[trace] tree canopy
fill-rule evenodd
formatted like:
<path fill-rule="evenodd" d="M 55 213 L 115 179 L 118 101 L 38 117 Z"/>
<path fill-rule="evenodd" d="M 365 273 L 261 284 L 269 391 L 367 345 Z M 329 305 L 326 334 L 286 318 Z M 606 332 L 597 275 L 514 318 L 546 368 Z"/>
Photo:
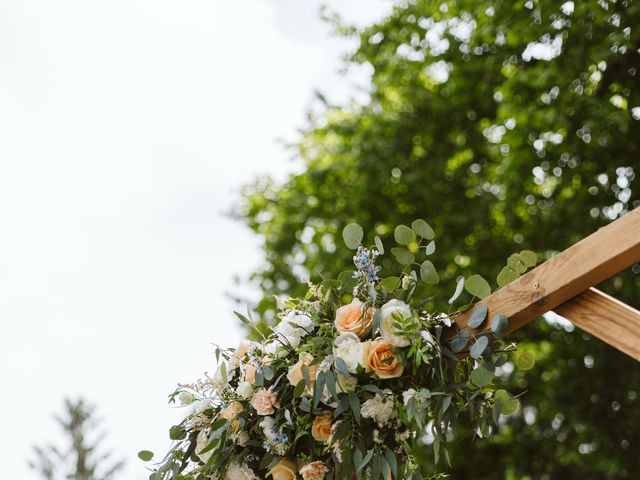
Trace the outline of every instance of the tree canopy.
<path fill-rule="evenodd" d="M 349 221 L 361 224 L 369 237 L 391 238 L 393 225 L 425 217 L 437 232 L 440 280 L 430 291 L 448 299 L 458 276 L 472 272 L 495 278 L 509 254 L 527 248 L 547 258 L 640 204 L 635 178 L 640 170 L 638 146 L 640 139 L 640 2 L 595 0 L 582 2 L 470 0 L 436 2 L 417 0 L 398 3 L 386 18 L 359 29 L 334 20 L 337 32 L 360 40 L 346 63 L 368 66 L 372 73 L 368 103 L 324 104 L 312 114 L 293 150 L 305 169 L 278 183 L 264 177 L 247 187 L 237 213 L 262 238 L 266 264 L 251 276 L 265 294 L 257 310 L 267 322 L 274 314 L 273 295 L 302 294 L 304 278 L 335 277 L 351 265 L 351 253 L 341 245 L 340 232 Z M 540 320 L 519 332 L 516 340 L 537 353 L 538 363 L 532 371 L 505 376 L 522 393 L 522 408 L 492 439 L 470 441 L 473 431 L 452 441 L 452 479 L 632 478 L 640 469 L 640 458 L 635 452 L 640 445 L 640 413 L 635 407 L 640 389 L 640 371 L 636 362 L 586 334 Z M 640 264 L 603 285 L 604 289 L 633 306 L 640 307 Z"/>

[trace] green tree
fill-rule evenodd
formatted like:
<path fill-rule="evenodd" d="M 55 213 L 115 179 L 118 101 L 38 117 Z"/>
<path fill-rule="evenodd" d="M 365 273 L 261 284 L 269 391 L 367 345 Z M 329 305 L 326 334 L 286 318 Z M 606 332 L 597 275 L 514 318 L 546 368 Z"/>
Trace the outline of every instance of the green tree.
<path fill-rule="evenodd" d="M 105 435 L 96 432 L 97 423 L 93 407 L 89 406 L 83 399 L 74 400 L 66 399 L 63 416 L 56 419 L 64 434 L 68 443 L 62 447 L 51 444 L 34 447 L 34 458 L 29 463 L 30 467 L 37 472 L 43 480 L 107 480 L 115 478 L 125 465 L 122 461 L 113 461 L 111 452 L 104 452 L 101 445 Z"/>
<path fill-rule="evenodd" d="M 473 0 L 442 1 L 415 0 L 398 3 L 386 18 L 364 28 L 353 28 L 333 18 L 337 31 L 360 40 L 348 63 L 368 66 L 372 73 L 369 102 L 343 105 L 321 104 L 293 148 L 304 169 L 280 184 L 264 177 L 247 187 L 237 213 L 264 240 L 265 266 L 251 276 L 265 294 L 257 309 L 267 321 L 274 316 L 273 295 L 303 293 L 301 278 L 333 277 L 351 265 L 350 252 L 341 246 L 340 232 L 344 225 L 355 220 L 370 234 L 389 238 L 392 226 L 425 217 L 436 230 L 442 282 L 431 291 L 447 299 L 456 277 L 472 271 L 494 279 L 509 254 L 527 247 L 549 257 L 640 204 L 636 180 L 640 167 L 638 144 L 640 140 L 640 3 L 632 0 L 582 2 Z M 639 472 L 640 412 L 635 407 L 640 389 L 640 370 L 634 361 L 586 334 L 537 321 L 516 335 L 522 347 L 537 351 L 538 365 L 533 371 L 504 376 L 511 386 L 523 392 L 523 410 L 502 426 L 499 434 L 486 441 L 470 441 L 471 434 L 458 436 L 452 445 L 453 479 L 605 479 L 632 478 Z M 605 290 L 639 308 L 639 264 L 603 285 Z"/>

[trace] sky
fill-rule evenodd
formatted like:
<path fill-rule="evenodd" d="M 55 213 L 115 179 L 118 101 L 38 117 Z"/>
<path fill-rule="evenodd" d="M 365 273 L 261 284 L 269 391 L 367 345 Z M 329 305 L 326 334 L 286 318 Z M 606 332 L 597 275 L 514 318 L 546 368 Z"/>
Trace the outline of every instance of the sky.
<path fill-rule="evenodd" d="M 300 166 L 292 163 L 280 140 L 294 140 L 317 89 L 334 102 L 345 101 L 368 82 L 367 68 L 354 69 L 347 77 L 339 75 L 341 56 L 353 44 L 329 36 L 329 28 L 318 19 L 318 0 L 173 1 L 159 0 L 6 0 L 0 3 L 0 226 L 0 371 L 2 375 L 0 457 L 5 470 L 18 480 L 39 478 L 26 467 L 32 445 L 61 440 L 52 416 L 61 412 L 64 396 L 82 396 L 95 405 L 108 435 L 107 444 L 128 462 L 122 479 L 145 479 L 149 476 L 135 454 L 143 448 L 162 454 L 170 445 L 166 431 L 183 413 L 167 406 L 167 396 L 178 382 L 187 382 L 214 368 L 211 342 L 233 347 L 242 339 L 228 291 L 255 299 L 258 292 L 247 286 L 238 291 L 231 279 L 248 273 L 261 263 L 260 240 L 226 214 L 238 199 L 241 186 L 266 173 L 280 180 Z M 383 15 L 390 7 L 388 0 L 328 1 L 349 20 L 365 24 Z"/>

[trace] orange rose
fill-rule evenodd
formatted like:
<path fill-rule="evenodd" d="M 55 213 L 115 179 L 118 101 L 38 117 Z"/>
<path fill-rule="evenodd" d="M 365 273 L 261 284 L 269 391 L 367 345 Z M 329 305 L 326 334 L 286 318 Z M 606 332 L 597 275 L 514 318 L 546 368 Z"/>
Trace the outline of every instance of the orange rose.
<path fill-rule="evenodd" d="M 267 474 L 267 476 L 272 476 L 273 480 L 294 480 L 296 477 L 296 464 L 292 461 L 287 459 L 283 459 L 270 470 Z"/>
<path fill-rule="evenodd" d="M 333 420 L 332 413 L 325 413 L 316 417 L 315 418 L 312 427 L 312 436 L 316 441 L 324 443 L 328 443 L 331 436 L 331 431 Z"/>
<path fill-rule="evenodd" d="M 404 366 L 398 360 L 397 356 L 393 353 L 393 344 L 386 340 L 380 338 L 376 340 L 365 342 L 364 347 L 364 358 L 366 371 L 375 373 L 379 379 L 397 378 L 403 374 Z"/>
<path fill-rule="evenodd" d="M 339 307 L 336 312 L 335 325 L 338 331 L 342 333 L 353 333 L 363 338 L 370 333 L 373 314 L 373 308 L 369 308 L 364 312 L 364 303 L 355 297 L 350 304 Z"/>

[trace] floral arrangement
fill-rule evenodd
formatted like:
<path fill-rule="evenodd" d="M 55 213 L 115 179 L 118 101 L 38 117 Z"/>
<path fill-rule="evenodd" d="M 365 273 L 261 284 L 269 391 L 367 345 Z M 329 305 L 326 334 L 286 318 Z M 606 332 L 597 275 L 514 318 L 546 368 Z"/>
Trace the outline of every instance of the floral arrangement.
<path fill-rule="evenodd" d="M 379 236 L 372 247 L 362 246 L 363 230 L 355 223 L 342 230 L 346 245 L 354 250 L 354 270 L 316 285 L 310 284 L 306 297 L 278 300 L 278 320 L 267 335 L 246 316 L 235 313 L 251 329 L 256 341 L 246 340 L 236 349 L 216 348 L 217 372 L 193 384 L 180 386 L 169 399 L 191 407 L 189 416 L 169 430 L 174 443 L 168 455 L 152 469 L 151 480 L 176 479 L 258 480 L 391 479 L 426 479 L 413 455 L 417 448 L 433 450 L 434 466 L 449 462 L 446 447 L 447 436 L 463 423 L 484 438 L 501 417 L 516 412 L 518 399 L 494 386 L 501 367 L 515 354 L 517 365 L 529 369 L 532 359 L 499 339 L 509 326 L 505 315 L 488 316 L 486 305 L 472 306 L 473 301 L 491 294 L 489 284 L 477 275 L 459 279 L 447 313 L 426 310 L 434 300 L 414 298 L 419 281 L 431 285 L 439 282 L 439 275 L 430 259 L 417 264 L 415 256 L 435 253 L 434 232 L 424 220 L 416 220 L 410 227 L 399 225 L 393 234 L 398 245 L 391 252 L 402 269 L 399 275 L 381 279 L 377 258 L 385 252 Z M 537 261 L 534 252 L 525 251 L 511 256 L 497 283 L 517 277 Z M 457 329 L 454 315 L 468 308 L 473 308 L 466 328 Z M 466 289 L 472 301 L 454 311 L 451 306 Z M 142 450 L 140 458 L 149 462 L 154 454 Z"/>

